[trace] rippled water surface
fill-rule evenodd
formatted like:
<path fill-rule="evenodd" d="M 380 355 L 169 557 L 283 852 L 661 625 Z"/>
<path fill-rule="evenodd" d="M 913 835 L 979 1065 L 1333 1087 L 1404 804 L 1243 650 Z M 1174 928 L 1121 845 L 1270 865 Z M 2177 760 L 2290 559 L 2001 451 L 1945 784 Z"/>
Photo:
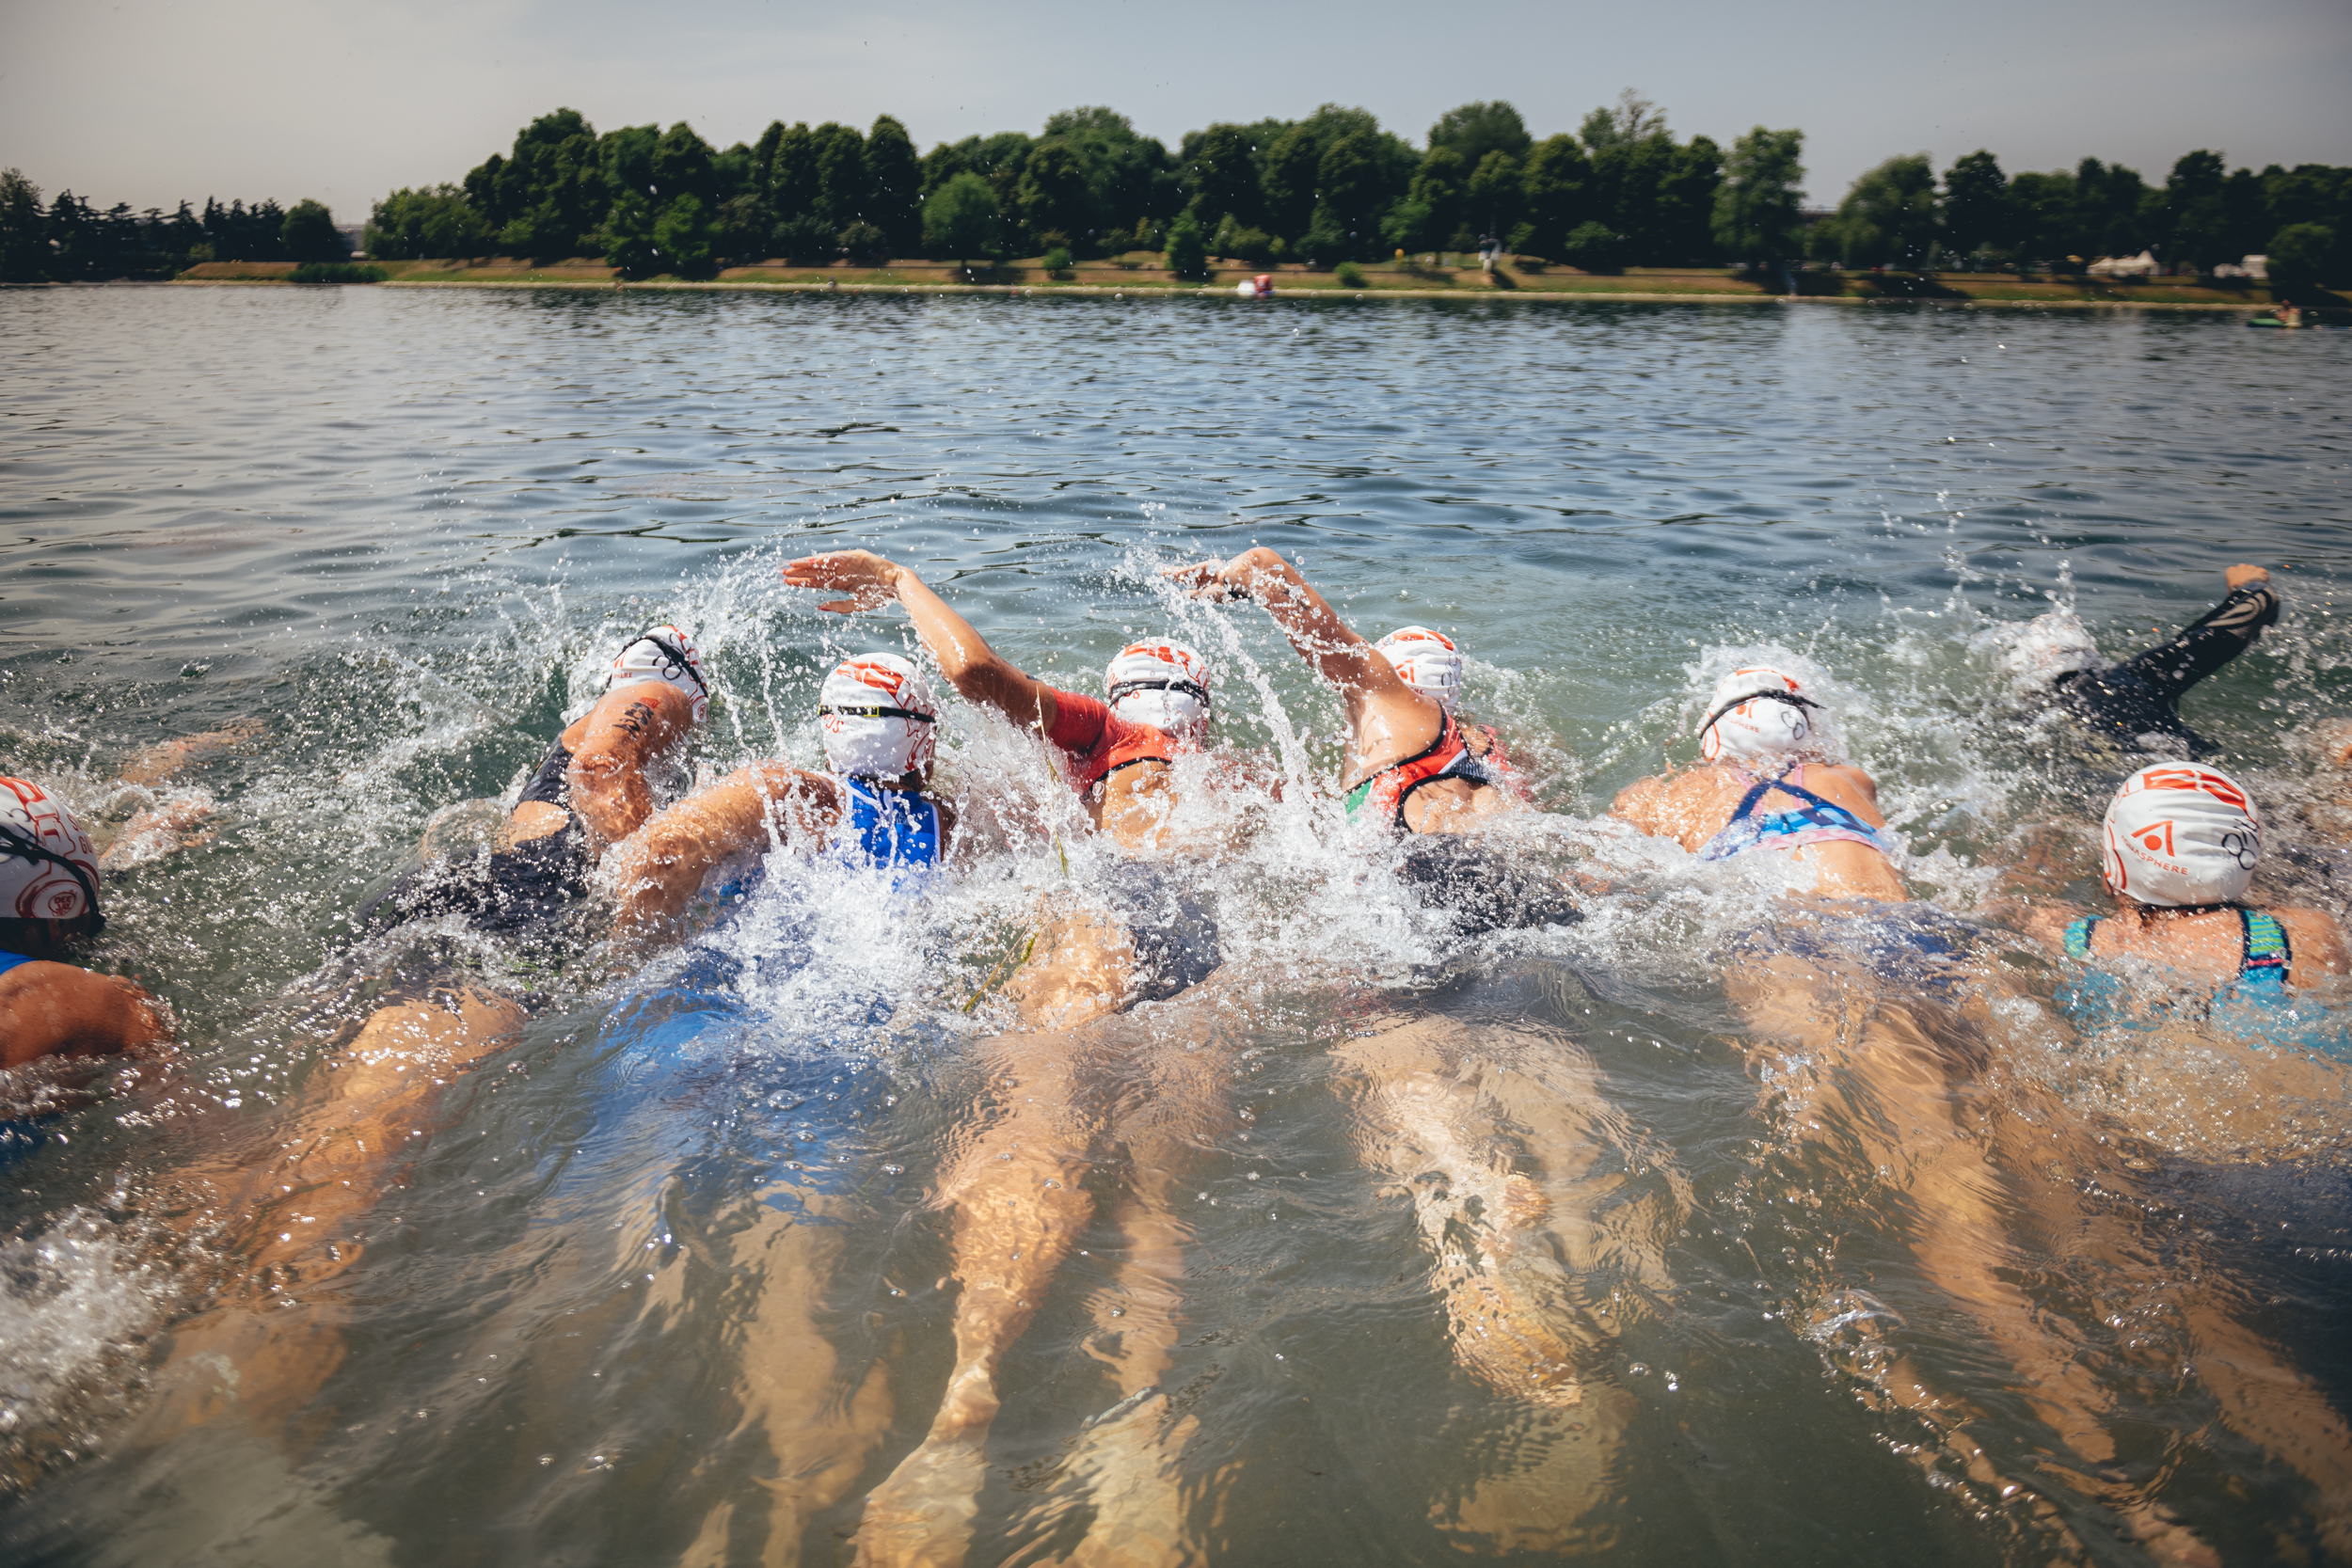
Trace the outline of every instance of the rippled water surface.
<path fill-rule="evenodd" d="M 2261 897 L 2345 911 L 2344 787 L 2310 737 L 2352 705 L 2343 594 L 2352 580 L 2352 333 L 2246 333 L 2232 317 L 1837 309 L 94 288 L 0 293 L 0 770 L 40 778 L 103 828 L 164 797 L 210 801 L 209 839 L 117 875 L 100 966 L 141 976 L 180 1020 L 181 1056 L 69 1111 L 0 1176 L 0 1546 L 8 1562 L 844 1562 L 868 1494 L 924 1436 L 952 1361 L 951 1218 L 930 1201 L 944 1167 L 1019 1101 L 993 986 L 1037 906 L 1116 875 L 1026 741 L 952 704 L 942 752 L 984 852 L 921 895 L 781 858 L 748 903 L 680 952 L 547 964 L 475 942 L 453 960 L 531 1010 L 521 1041 L 438 1088 L 358 1201 L 324 1194 L 335 1247 L 256 1280 L 250 1232 L 309 1222 L 264 1193 L 207 1217 L 197 1194 L 319 1129 L 336 1041 L 404 972 L 451 960 L 445 934 L 355 940 L 346 916 L 405 866 L 437 810 L 516 789 L 626 633 L 666 620 L 696 627 L 718 687 L 701 774 L 772 754 L 816 765 L 815 682 L 842 653 L 909 643 L 901 617 L 828 618 L 775 575 L 791 556 L 859 545 L 913 564 L 1016 662 L 1082 690 L 1130 635 L 1173 628 L 1217 660 L 1221 734 L 1287 777 L 1282 800 L 1199 887 L 1222 933 L 1224 971 L 1071 1045 L 1094 1220 L 1009 1358 L 967 1523 L 971 1562 L 1409 1563 L 1577 1554 L 1640 1562 L 2141 1561 L 2203 1548 L 2244 1562 L 2352 1555 L 2352 1220 L 2342 1069 L 2189 1029 L 2078 1038 L 2048 1006 L 2054 971 L 1993 924 L 1961 989 L 1829 974 L 1773 1012 L 1728 958 L 1776 905 L 1599 819 L 1617 788 L 1691 755 L 1702 695 L 1735 656 L 1800 660 L 1824 674 L 1847 750 L 1877 775 L 1915 895 L 1967 918 L 2037 842 L 2047 891 L 2095 894 L 2089 829 L 2130 757 L 2094 752 L 2011 705 L 1985 651 L 2003 626 L 2067 602 L 2118 657 L 2201 614 L 2236 560 L 2279 568 L 2286 619 L 2185 706 L 2266 812 Z M 1466 705 L 1503 730 L 1549 814 L 1515 842 L 1583 887 L 1581 926 L 1468 938 L 1415 905 L 1329 800 L 1341 713 L 1257 610 L 1169 599 L 1155 566 L 1278 546 L 1364 631 L 1438 625 L 1471 656 Z M 1894 1041 L 1952 1065 L 1953 1098 L 1898 1103 L 1854 1090 L 1838 1052 Z M 166 785 L 122 782 L 141 748 L 232 726 L 240 737 Z M 1528 1353 L 1554 1370 L 1539 1395 L 1493 1369 Z"/>

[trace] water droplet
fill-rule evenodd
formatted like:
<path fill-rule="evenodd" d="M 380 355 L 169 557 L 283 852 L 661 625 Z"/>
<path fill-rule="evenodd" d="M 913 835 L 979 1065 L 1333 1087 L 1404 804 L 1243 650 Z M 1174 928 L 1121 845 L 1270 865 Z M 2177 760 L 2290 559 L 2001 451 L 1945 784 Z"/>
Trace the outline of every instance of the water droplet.
<path fill-rule="evenodd" d="M 1260 1173 L 1253 1172 L 1247 1173 L 1246 1180 L 1255 1182 L 1260 1179 Z"/>
<path fill-rule="evenodd" d="M 1628 1370 L 1629 1375 L 1637 1377 L 1647 1375 L 1649 1370 L 1645 1364 L 1637 1362 L 1631 1364 Z"/>
<path fill-rule="evenodd" d="M 882 1167 L 884 1173 L 893 1176 L 903 1174 L 906 1168 L 903 1164 L 886 1164 Z"/>

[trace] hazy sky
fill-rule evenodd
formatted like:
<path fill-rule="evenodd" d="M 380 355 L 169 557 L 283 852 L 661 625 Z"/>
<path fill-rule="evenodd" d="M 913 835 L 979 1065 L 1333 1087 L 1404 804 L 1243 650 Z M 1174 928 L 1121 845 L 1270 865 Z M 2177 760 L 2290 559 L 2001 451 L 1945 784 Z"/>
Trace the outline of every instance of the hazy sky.
<path fill-rule="evenodd" d="M 657 6 L 601 0 L 0 0 L 0 166 L 17 165 L 49 194 L 68 186 L 103 204 L 319 197 L 350 222 L 390 187 L 457 179 L 538 113 L 569 104 L 599 127 L 684 119 L 717 145 L 755 138 L 769 120 L 902 119 L 921 147 L 977 132 L 1036 129 L 1057 108 L 1106 103 L 1168 142 L 1212 120 L 1300 116 L 1326 101 L 1365 107 L 1417 144 L 1439 111 L 1470 99 L 1507 98 L 1539 135 L 1565 129 L 1630 85 L 1659 103 L 1676 132 L 1726 139 L 1757 123 L 1804 129 L 1811 197 L 1832 202 L 1857 172 L 1890 154 L 1926 150 L 1942 166 L 1982 145 L 2010 169 L 2068 166 L 2086 153 L 2135 166 L 2156 182 L 2185 150 L 2223 149 L 2233 164 L 2352 163 L 2352 0 L 2149 0 L 2096 5 L 1996 0 L 1947 8 L 1685 0 L 1676 6 L 1504 0 L 1455 9 L 1388 0 L 1208 7 L 1095 0 L 1091 4 L 702 0 Z"/>

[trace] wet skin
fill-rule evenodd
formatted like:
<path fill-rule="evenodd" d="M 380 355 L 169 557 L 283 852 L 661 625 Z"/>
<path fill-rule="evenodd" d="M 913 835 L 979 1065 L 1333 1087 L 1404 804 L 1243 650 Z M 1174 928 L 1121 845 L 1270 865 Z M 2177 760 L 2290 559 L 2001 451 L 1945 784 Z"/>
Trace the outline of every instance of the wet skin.
<path fill-rule="evenodd" d="M 610 690 L 588 714 L 564 730 L 560 742 L 573 752 L 568 773 L 572 809 L 585 826 L 591 860 L 644 825 L 654 811 L 645 768 L 692 735 L 693 700 L 678 687 L 657 681 L 639 681 Z M 564 830 L 568 819 L 564 810 L 546 801 L 521 801 L 511 815 L 508 843 L 520 843 Z"/>
<path fill-rule="evenodd" d="M 834 778 L 772 761 L 749 766 L 666 808 L 613 849 L 604 864 L 617 901 L 614 927 L 619 935 L 639 940 L 674 929 L 710 874 L 737 855 L 762 852 L 785 841 L 822 849 L 832 842 L 847 806 Z M 925 794 L 931 770 L 928 768 L 877 787 Z M 943 860 L 955 843 L 953 806 L 934 800 L 940 816 Z"/>
<path fill-rule="evenodd" d="M 1652 836 L 1668 838 L 1694 854 L 1724 829 L 1757 776 L 1733 766 L 1715 764 L 1641 780 L 1618 793 L 1610 813 Z M 1822 897 L 1860 897 L 1898 903 L 1908 896 L 1899 879 L 1881 853 L 1867 845 L 1833 840 L 1786 851 L 1759 846 L 1749 854 L 1791 854 L 1817 872 L 1817 891 Z M 1871 776 L 1857 766 L 1806 763 L 1801 780 L 1803 786 L 1850 812 L 1875 829 L 1885 827 Z M 1796 797 L 1777 791 L 1766 793 L 1755 809 L 1760 814 L 1803 805 Z"/>
<path fill-rule="evenodd" d="M 1272 550 L 1260 546 L 1225 562 L 1169 569 L 1163 574 L 1200 599 L 1250 598 L 1263 605 L 1297 652 L 1342 697 L 1349 728 L 1341 793 L 1391 765 L 1420 754 L 1438 740 L 1445 727 L 1445 713 L 1438 701 L 1402 680 L 1380 650 L 1356 633 L 1288 562 Z M 1504 789 L 1454 777 L 1433 780 L 1414 788 L 1402 806 L 1405 825 L 1415 833 L 1475 832 L 1484 817 L 1522 804 Z"/>

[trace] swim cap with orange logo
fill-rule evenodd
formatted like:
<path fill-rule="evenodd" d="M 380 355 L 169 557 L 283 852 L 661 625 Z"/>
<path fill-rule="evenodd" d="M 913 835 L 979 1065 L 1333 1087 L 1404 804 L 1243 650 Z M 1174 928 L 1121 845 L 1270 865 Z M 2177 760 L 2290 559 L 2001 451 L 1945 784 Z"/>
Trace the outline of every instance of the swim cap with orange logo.
<path fill-rule="evenodd" d="M 104 925 L 98 902 L 99 865 L 93 847 L 61 804 L 30 780 L 0 776 L 0 915 L 23 919 L 72 920 L 87 913 L 98 916 L 97 927 Z"/>
<path fill-rule="evenodd" d="M 937 704 L 923 674 L 910 660 L 897 654 L 879 651 L 845 660 L 827 676 L 820 689 L 818 710 L 825 752 L 833 770 L 847 777 L 895 780 L 929 767 L 934 760 Z"/>
<path fill-rule="evenodd" d="M 1437 700 L 1449 713 L 1454 707 L 1462 683 L 1463 660 L 1454 641 L 1433 629 L 1410 625 L 1384 636 L 1374 646 L 1389 659 L 1401 680 Z"/>
<path fill-rule="evenodd" d="M 2260 851 L 2260 825 L 2256 808 L 2242 785 L 2217 770 L 2180 763 L 2145 767 L 2123 781 L 2104 819 L 2106 881 L 2112 890 L 2143 904 L 2159 907 L 2187 907 L 2235 901 L 2247 892 Z"/>
<path fill-rule="evenodd" d="M 1738 668 L 1719 682 L 1709 699 L 1709 711 L 1699 731 L 1703 760 L 1772 758 L 1798 751 L 1813 733 L 1806 710 L 1819 709 L 1797 679 L 1769 666 Z"/>
<path fill-rule="evenodd" d="M 1110 661 L 1105 676 L 1110 710 L 1122 720 L 1173 733 L 1205 724 L 1210 710 L 1209 664 L 1195 648 L 1176 641 L 1131 643 Z"/>

